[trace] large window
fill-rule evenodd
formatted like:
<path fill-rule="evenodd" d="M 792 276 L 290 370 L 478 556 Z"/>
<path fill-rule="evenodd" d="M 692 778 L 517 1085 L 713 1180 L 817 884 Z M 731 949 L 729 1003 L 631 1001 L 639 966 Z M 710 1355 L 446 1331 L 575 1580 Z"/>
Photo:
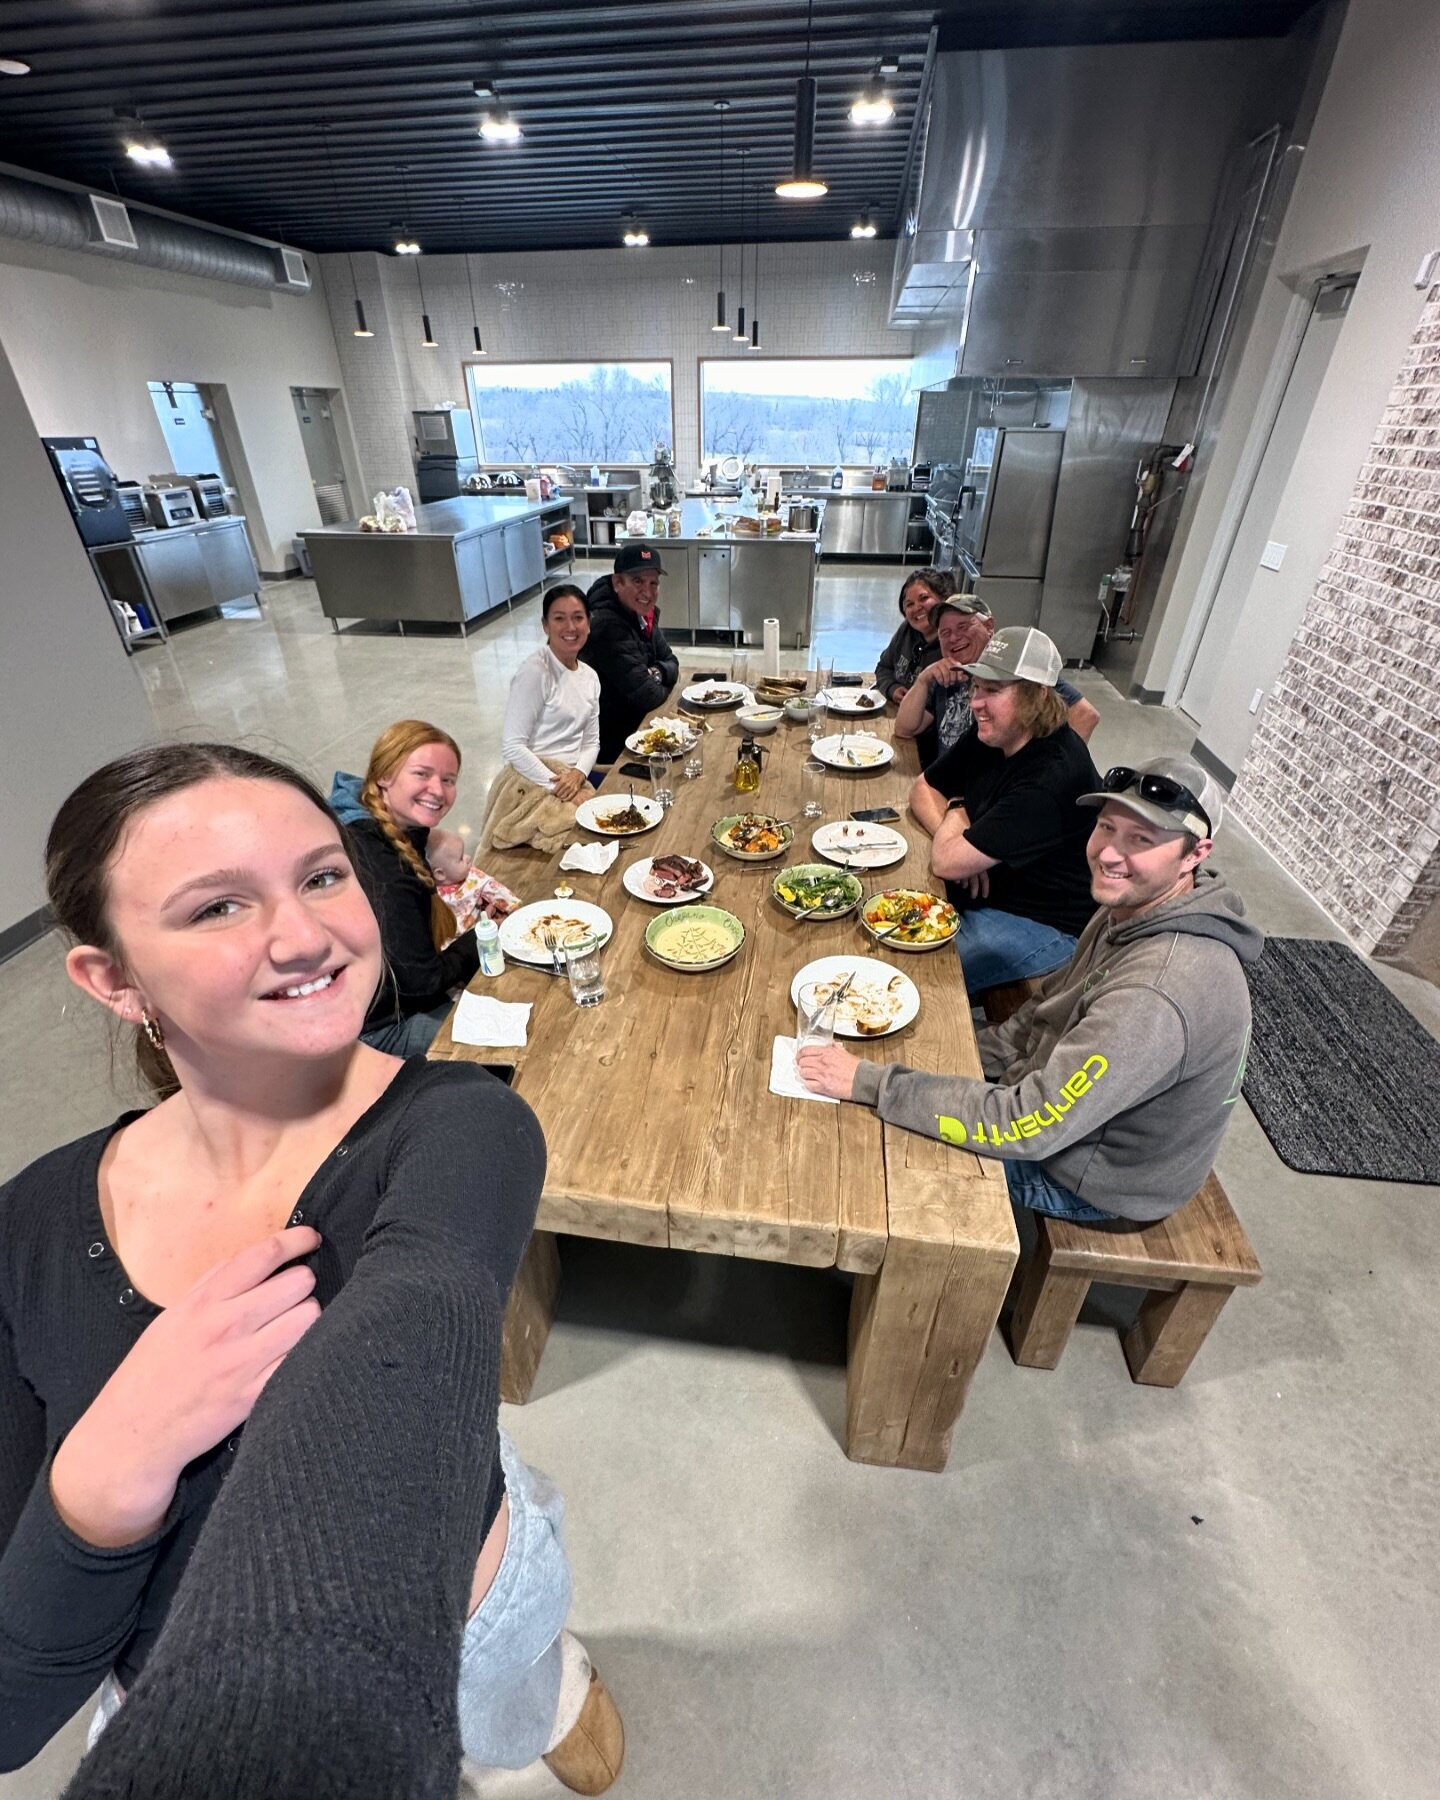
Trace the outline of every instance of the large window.
<path fill-rule="evenodd" d="M 918 398 L 908 392 L 909 358 L 721 358 L 700 360 L 702 463 L 734 454 L 758 463 L 788 465 L 820 464 L 875 465 L 897 458 L 911 460 Z"/>
<path fill-rule="evenodd" d="M 669 362 L 571 362 L 474 363 L 467 365 L 482 460 L 494 462 L 563 462 L 577 465 L 597 462 L 650 463 L 657 443 L 673 446 L 672 380 Z"/>

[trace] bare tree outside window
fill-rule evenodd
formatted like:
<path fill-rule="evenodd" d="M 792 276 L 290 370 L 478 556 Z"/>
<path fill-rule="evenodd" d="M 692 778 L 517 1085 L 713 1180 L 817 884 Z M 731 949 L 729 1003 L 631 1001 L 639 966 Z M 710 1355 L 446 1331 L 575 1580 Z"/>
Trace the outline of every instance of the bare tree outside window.
<path fill-rule="evenodd" d="M 562 462 L 581 465 L 593 462 L 649 463 L 657 443 L 673 444 L 672 380 L 669 362 L 598 363 L 492 363 L 468 365 L 467 372 L 482 459 L 493 462 Z"/>
<path fill-rule="evenodd" d="M 918 398 L 909 391 L 908 358 L 718 358 L 701 360 L 702 462 L 733 454 L 764 464 L 873 466 L 894 458 L 911 460 Z"/>

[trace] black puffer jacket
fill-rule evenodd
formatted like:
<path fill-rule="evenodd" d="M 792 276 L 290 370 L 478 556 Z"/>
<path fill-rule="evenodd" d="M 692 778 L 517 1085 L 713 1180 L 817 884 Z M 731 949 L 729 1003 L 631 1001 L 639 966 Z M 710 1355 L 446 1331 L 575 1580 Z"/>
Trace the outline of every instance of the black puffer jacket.
<path fill-rule="evenodd" d="M 657 619 L 652 633 L 646 633 L 638 617 L 618 600 L 610 576 L 601 577 L 589 590 L 590 635 L 580 657 L 597 671 L 600 681 L 600 763 L 610 764 L 623 752 L 625 737 L 639 728 L 650 714 L 665 704 L 678 679 L 679 666 Z M 662 671 L 659 678 L 650 673 L 652 666 Z"/>

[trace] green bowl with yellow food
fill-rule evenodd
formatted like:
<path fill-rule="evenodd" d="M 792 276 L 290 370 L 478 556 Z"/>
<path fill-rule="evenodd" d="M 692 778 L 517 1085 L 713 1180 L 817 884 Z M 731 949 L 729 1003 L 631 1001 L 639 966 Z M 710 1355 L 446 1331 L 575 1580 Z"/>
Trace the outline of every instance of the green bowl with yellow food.
<path fill-rule="evenodd" d="M 718 968 L 732 959 L 744 945 L 745 929 L 739 918 L 722 908 L 704 905 L 685 905 L 659 915 L 647 927 L 643 938 L 650 954 L 667 967 L 680 972 L 701 972 Z"/>

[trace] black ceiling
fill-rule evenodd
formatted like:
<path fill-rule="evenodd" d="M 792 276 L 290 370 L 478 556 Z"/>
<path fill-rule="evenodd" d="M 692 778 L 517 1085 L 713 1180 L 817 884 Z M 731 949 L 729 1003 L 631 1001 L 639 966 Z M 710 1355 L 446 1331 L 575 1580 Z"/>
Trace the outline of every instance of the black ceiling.
<path fill-rule="evenodd" d="M 649 5 L 580 0 L 230 0 L 203 10 L 190 0 L 0 0 L 0 55 L 30 62 L 30 76 L 0 79 L 0 160 L 315 250 L 389 248 L 402 218 L 428 252 L 613 245 L 632 209 L 657 243 L 705 243 L 738 236 L 738 152 L 743 147 L 764 240 L 843 237 L 862 207 L 872 205 L 882 234 L 893 228 L 929 33 L 938 25 L 943 48 L 1273 34 L 1287 30 L 1311 0 L 953 0 L 939 5 L 816 0 L 810 66 L 820 85 L 815 165 L 831 185 L 823 201 L 782 202 L 771 191 L 789 162 L 795 79 L 805 66 L 806 0 L 650 0 Z M 887 83 L 898 113 L 886 127 L 857 129 L 846 118 L 850 101 L 882 55 L 900 63 Z M 473 81 L 489 77 L 526 132 L 514 148 L 481 143 Z M 176 161 L 171 173 L 139 171 L 123 157 L 117 111 L 138 112 Z M 721 219 L 716 99 L 727 99 L 727 214 Z"/>

